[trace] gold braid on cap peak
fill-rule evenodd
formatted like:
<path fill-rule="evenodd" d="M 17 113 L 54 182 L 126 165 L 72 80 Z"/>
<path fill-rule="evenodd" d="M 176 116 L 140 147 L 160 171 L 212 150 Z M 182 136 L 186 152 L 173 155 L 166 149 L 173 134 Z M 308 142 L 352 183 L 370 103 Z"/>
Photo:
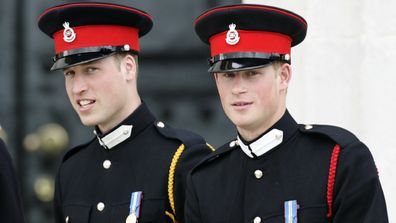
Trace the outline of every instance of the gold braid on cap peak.
<path fill-rule="evenodd" d="M 168 197 L 170 205 L 172 209 L 173 214 L 174 215 L 176 215 L 174 197 L 174 184 L 175 172 L 177 163 L 185 148 L 184 144 L 181 144 L 173 156 L 170 166 L 168 178 Z M 171 213 L 167 212 L 166 213 L 167 215 L 172 218 L 173 222 L 177 222 L 174 220 L 174 216 L 173 217 L 169 216 L 172 215 Z"/>

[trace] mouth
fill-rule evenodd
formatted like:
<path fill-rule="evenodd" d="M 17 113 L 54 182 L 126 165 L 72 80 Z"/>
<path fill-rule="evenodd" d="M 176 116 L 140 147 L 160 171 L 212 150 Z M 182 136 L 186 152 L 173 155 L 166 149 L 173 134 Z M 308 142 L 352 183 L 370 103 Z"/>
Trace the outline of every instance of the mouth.
<path fill-rule="evenodd" d="M 251 102 L 237 102 L 230 104 L 234 107 L 238 108 L 242 108 L 250 105 L 254 103 Z"/>
<path fill-rule="evenodd" d="M 82 100 L 77 100 L 77 104 L 78 104 L 80 108 L 86 108 L 95 103 L 95 100 L 85 99 L 80 99 Z"/>

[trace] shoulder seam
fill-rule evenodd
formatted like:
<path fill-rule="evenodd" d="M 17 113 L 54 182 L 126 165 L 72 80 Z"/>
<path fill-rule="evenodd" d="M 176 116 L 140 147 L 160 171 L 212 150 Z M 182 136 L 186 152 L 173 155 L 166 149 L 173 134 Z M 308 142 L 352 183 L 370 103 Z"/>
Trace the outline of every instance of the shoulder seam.
<path fill-rule="evenodd" d="M 349 146 L 354 143 L 360 142 L 360 141 L 354 134 L 347 130 L 340 127 L 327 125 L 300 125 L 300 126 L 299 130 L 303 133 L 312 134 L 319 134 L 327 137 L 332 140 L 338 144 L 343 148 Z"/>
<path fill-rule="evenodd" d="M 185 129 L 181 129 L 175 128 L 170 125 L 165 125 L 164 123 L 164 126 L 159 127 L 161 126 L 155 125 L 155 126 L 159 133 L 164 136 L 171 139 L 177 140 L 184 144 L 186 148 L 190 147 L 196 144 L 204 144 L 206 143 L 202 136 L 199 135 L 195 133 Z"/>
<path fill-rule="evenodd" d="M 212 161 L 212 160 L 216 159 L 222 155 L 226 153 L 232 152 L 231 151 L 235 148 L 228 148 L 228 147 L 224 149 L 221 148 L 217 149 L 210 154 L 204 159 L 199 162 L 191 171 L 191 175 L 192 174 L 207 163 Z"/>
<path fill-rule="evenodd" d="M 95 140 L 97 138 L 92 138 L 91 140 L 85 143 L 74 147 L 68 150 L 64 155 L 62 159 L 62 162 L 64 162 L 76 153 L 81 149 L 89 144 Z"/>

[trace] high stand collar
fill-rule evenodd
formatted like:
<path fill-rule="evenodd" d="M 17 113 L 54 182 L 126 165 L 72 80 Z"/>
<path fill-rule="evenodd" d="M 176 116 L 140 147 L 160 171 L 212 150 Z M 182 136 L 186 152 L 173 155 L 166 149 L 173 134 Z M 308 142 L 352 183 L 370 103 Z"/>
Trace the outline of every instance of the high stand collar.
<path fill-rule="evenodd" d="M 287 110 L 286 110 L 282 118 L 266 131 L 255 139 L 249 142 L 245 140 L 238 134 L 236 142 L 240 147 L 245 154 L 251 158 L 256 158 L 262 155 L 281 144 L 283 142 L 287 141 L 298 129 L 298 125 L 292 117 Z"/>
<path fill-rule="evenodd" d="M 130 138 L 134 138 L 137 135 L 150 124 L 154 123 L 155 119 L 154 115 L 150 111 L 147 106 L 143 101 L 140 106 L 129 116 L 123 121 L 108 132 L 103 135 L 97 125 L 93 131 L 96 136 L 98 140 L 100 145 L 107 149 L 111 149 L 121 143 Z"/>

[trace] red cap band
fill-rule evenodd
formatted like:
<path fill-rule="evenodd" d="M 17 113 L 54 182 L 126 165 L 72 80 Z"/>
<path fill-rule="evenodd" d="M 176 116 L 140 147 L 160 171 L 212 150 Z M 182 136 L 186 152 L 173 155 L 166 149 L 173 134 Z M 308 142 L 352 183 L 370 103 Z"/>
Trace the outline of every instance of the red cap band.
<path fill-rule="evenodd" d="M 55 48 L 56 54 L 58 54 L 65 51 L 82 48 L 104 46 L 122 46 L 128 44 L 132 50 L 138 51 L 140 50 L 139 46 L 138 35 L 139 30 L 133 27 L 110 25 L 86 25 L 88 26 L 71 27 L 74 31 L 76 35 L 74 40 L 70 42 L 66 42 L 64 39 L 64 29 L 60 30 L 53 35 L 54 40 L 55 44 Z"/>
<path fill-rule="evenodd" d="M 226 53 L 245 52 L 277 53 L 282 54 L 290 54 L 291 48 L 291 44 L 292 40 L 289 36 L 278 33 L 271 32 L 257 31 L 237 30 L 240 38 L 238 43 L 231 45 L 226 42 L 227 31 L 214 35 L 209 39 L 212 57 L 217 55 Z"/>

